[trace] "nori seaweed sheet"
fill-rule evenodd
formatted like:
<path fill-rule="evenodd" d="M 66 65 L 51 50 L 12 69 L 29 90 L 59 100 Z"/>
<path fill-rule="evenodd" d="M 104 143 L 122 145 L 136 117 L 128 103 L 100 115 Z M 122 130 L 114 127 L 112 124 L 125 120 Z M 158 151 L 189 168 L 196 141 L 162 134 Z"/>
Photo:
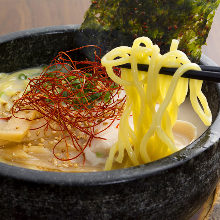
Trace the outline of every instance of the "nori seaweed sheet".
<path fill-rule="evenodd" d="M 162 53 L 169 51 L 170 44 L 172 39 L 179 39 L 180 41 L 179 49 L 186 53 L 194 62 L 199 62 L 201 54 L 201 48 L 205 43 L 212 23 L 216 8 L 218 7 L 220 0 L 96 0 L 98 1 L 93 1 L 89 9 L 85 15 L 85 19 L 80 29 L 91 29 L 96 30 L 99 34 L 103 31 L 118 31 L 124 34 L 129 34 L 133 39 L 139 36 L 148 36 L 152 41 L 160 46 Z"/>

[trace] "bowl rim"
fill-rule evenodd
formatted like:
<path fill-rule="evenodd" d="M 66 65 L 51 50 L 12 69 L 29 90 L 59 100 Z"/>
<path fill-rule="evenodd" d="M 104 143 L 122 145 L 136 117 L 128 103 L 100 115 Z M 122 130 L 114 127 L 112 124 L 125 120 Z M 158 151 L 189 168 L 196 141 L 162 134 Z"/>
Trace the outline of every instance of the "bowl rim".
<path fill-rule="evenodd" d="M 192 143 L 183 149 L 171 155 L 156 161 L 150 163 L 128 168 L 108 171 L 77 173 L 71 173 L 43 171 L 29 169 L 10 165 L 0 162 L 0 175 L 10 178 L 41 184 L 70 185 L 68 186 L 86 186 L 105 185 L 132 181 L 136 179 L 146 178 L 166 171 L 172 168 L 178 167 L 197 156 L 212 146 L 214 143 L 219 141 L 220 137 L 220 132 L 217 131 L 220 127 L 220 115 L 219 112 L 216 118 L 208 129 L 197 139 Z M 70 32 L 79 29 L 80 25 L 63 25 L 59 26 L 55 26 L 43 27 L 10 33 L 6 35 L 0 36 L 0 44 L 15 40 L 16 39 L 39 35 L 52 34 Z M 202 53 L 201 62 L 205 65 L 217 65 L 216 63 L 203 54 Z M 220 98 L 220 84 L 216 84 L 217 90 Z M 199 148 L 200 140 L 204 141 L 204 146 Z"/>

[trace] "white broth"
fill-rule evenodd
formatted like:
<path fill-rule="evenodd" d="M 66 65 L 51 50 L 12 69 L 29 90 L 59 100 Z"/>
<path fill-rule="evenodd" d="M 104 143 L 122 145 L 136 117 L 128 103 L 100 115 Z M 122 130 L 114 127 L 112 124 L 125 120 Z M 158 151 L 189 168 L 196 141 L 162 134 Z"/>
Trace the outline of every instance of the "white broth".
<path fill-rule="evenodd" d="M 17 166 L 20 166 L 32 169 L 52 171 L 73 172 L 83 172 L 103 170 L 110 148 L 118 140 L 118 128 L 119 120 L 117 120 L 106 130 L 101 135 L 102 139 L 93 139 L 90 147 L 87 147 L 84 151 L 84 156 L 81 155 L 75 159 L 67 161 L 63 161 L 56 158 L 53 153 L 54 146 L 61 140 L 63 133 L 58 131 L 57 132 L 49 128 L 45 130 L 44 127 L 34 130 L 33 129 L 39 127 L 45 123 L 45 119 L 39 119 L 32 121 L 27 121 L 13 117 L 7 121 L 3 119 L 0 119 L 0 161 L 6 163 Z M 10 109 L 12 106 L 14 101 L 22 95 L 24 90 L 28 83 L 28 78 L 30 78 L 38 76 L 42 70 L 42 68 L 34 68 L 12 73 L 11 75 L 3 74 L 0 75 L 0 86 L 1 90 L 0 103 L 0 113 L 2 118 L 6 117 L 10 115 Z M 189 144 L 203 133 L 207 129 L 192 108 L 188 99 L 181 106 L 179 110 L 178 120 L 173 128 L 173 132 L 176 146 L 180 149 Z M 78 153 L 71 143 L 71 139 L 67 138 L 67 143 L 70 148 L 70 152 L 72 156 L 77 155 Z M 57 148 L 61 150 L 59 154 L 61 156 L 65 156 L 66 152 L 64 144 L 62 144 Z M 112 122 L 111 121 L 104 121 L 103 126 L 107 124 Z M 81 137 L 83 146 L 85 141 L 83 137 Z M 96 127 L 101 130 L 102 124 Z M 35 117 L 35 113 L 29 117 Z M 76 128 L 70 128 L 74 130 Z M 53 126 L 56 127 L 55 123 Z"/>

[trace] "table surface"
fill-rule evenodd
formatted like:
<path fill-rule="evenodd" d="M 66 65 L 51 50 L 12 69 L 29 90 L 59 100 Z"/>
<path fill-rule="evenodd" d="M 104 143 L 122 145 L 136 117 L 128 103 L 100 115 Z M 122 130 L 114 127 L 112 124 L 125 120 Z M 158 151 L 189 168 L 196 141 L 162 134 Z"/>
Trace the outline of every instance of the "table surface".
<path fill-rule="evenodd" d="M 45 26 L 57 25 L 74 24 L 79 24 L 83 21 L 84 13 L 88 9 L 90 4 L 90 0 L 0 0 L 0 35 L 6 34 L 10 32 Z M 220 24 L 220 6 L 216 12 L 216 13 L 211 30 L 208 37 L 207 42 L 207 46 L 203 46 L 203 52 L 208 56 L 214 60 L 219 66 L 220 64 Z"/>
<path fill-rule="evenodd" d="M 55 25 L 78 24 L 82 23 L 85 11 L 89 8 L 90 0 L 0 0 L 0 35 L 3 35 L 12 32 L 28 29 L 39 27 Z M 203 52 L 212 59 L 219 65 L 220 65 L 220 11 L 220 6 L 216 12 L 211 30 L 208 37 L 206 46 L 203 46 Z M 216 201 L 220 202 L 220 189 L 216 194 Z M 206 219 L 212 219 L 211 212 L 210 215 L 211 217 Z"/>

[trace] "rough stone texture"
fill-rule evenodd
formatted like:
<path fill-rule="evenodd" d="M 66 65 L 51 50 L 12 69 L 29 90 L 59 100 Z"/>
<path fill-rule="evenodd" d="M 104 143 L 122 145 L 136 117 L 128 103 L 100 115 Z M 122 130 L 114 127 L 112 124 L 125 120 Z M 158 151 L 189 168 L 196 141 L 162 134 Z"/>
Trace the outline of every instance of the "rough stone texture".
<path fill-rule="evenodd" d="M 187 219 L 198 210 L 215 188 L 220 175 L 220 148 L 219 143 L 220 117 L 218 116 L 211 127 L 198 139 L 186 148 L 168 157 L 152 163 L 127 169 L 104 172 L 90 173 L 63 173 L 36 171 L 7 165 L 0 163 L 0 213 L 1 219 L 135 219 L 164 219 L 175 220 Z M 80 32 L 71 26 L 33 30 L 14 34 L 0 38 L 0 71 L 4 72 L 47 63 L 53 58 L 58 51 L 69 49 L 90 43 L 100 42 L 99 36 L 96 36 L 90 32 Z M 204 88 L 213 112 L 214 118 L 218 115 L 220 97 L 219 88 L 216 84 L 208 83 Z M 109 35 L 107 35 L 102 46 L 105 53 L 119 42 L 114 41 L 108 42 Z M 125 38 L 119 40 L 122 42 Z"/>

